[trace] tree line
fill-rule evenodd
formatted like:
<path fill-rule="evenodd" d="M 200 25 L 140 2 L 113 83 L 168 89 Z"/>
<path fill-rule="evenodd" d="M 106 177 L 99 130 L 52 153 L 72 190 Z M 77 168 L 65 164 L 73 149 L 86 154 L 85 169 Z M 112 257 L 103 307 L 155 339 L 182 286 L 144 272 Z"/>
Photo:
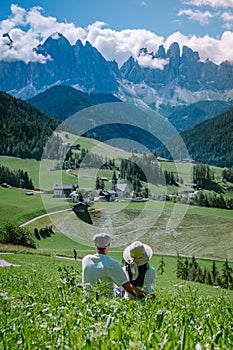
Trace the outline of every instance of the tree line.
<path fill-rule="evenodd" d="M 222 177 L 224 181 L 228 181 L 233 183 L 233 166 L 229 168 L 224 168 L 224 170 L 222 172 Z"/>
<path fill-rule="evenodd" d="M 8 244 L 19 245 L 32 248 L 36 248 L 36 244 L 29 230 L 25 227 L 21 227 L 15 224 L 11 223 L 7 223 L 2 227 L 0 229 L 0 243 L 4 244 Z"/>
<path fill-rule="evenodd" d="M 55 234 L 51 225 L 49 226 L 45 225 L 47 226 L 42 227 L 39 229 L 35 227 L 34 230 L 34 234 L 36 239 L 40 240 L 41 238 L 45 239 L 52 236 L 51 235 L 51 234 Z"/>
<path fill-rule="evenodd" d="M 11 170 L 7 167 L 0 165 L 0 183 L 6 183 L 14 187 L 21 188 L 29 189 L 33 189 L 34 187 L 32 180 L 29 177 L 27 172 L 20 169 L 18 170 Z"/>
<path fill-rule="evenodd" d="M 76 152 L 71 149 L 69 145 L 65 146 L 60 143 L 60 146 L 54 147 L 54 148 L 49 146 L 45 148 L 47 153 L 52 160 L 54 154 L 60 155 L 62 157 L 57 156 L 57 159 L 61 159 L 55 164 L 54 170 L 61 169 L 78 169 L 81 167 L 92 168 L 96 168 L 115 169 L 115 163 L 114 159 L 110 159 L 101 155 L 91 152 L 87 149 L 83 148 L 80 149 L 80 152 Z M 57 144 L 59 141 L 57 138 Z M 54 150 L 56 152 L 53 152 L 53 148 Z M 62 156 L 63 153 L 65 157 Z"/>
<path fill-rule="evenodd" d="M 194 196 L 190 202 L 190 204 L 191 204 L 199 206 L 216 208 L 225 209 L 233 209 L 233 198 L 224 198 L 222 194 L 210 193 L 205 193 L 202 191 L 198 191 L 198 193 Z"/>
<path fill-rule="evenodd" d="M 134 154 L 128 159 L 122 159 L 120 166 L 120 177 L 127 180 L 132 181 L 136 177 L 141 181 L 146 182 L 157 185 L 159 184 L 164 185 L 168 184 L 170 185 L 174 185 L 178 186 L 178 179 L 175 173 L 167 171 L 163 171 L 158 162 L 153 152 L 145 153 L 139 156 Z"/>
<path fill-rule="evenodd" d="M 215 179 L 214 171 L 208 165 L 204 164 L 198 164 L 193 167 L 193 180 L 196 185 L 198 189 L 208 190 L 212 192 L 199 191 L 191 200 L 190 204 L 207 207 L 211 207 L 223 209 L 233 209 L 233 198 L 225 198 L 223 195 L 224 191 L 223 187 L 218 184 L 218 183 L 214 181 Z M 222 179 L 226 181 L 233 181 L 233 168 L 225 168 L 222 172 Z"/>
<path fill-rule="evenodd" d="M 210 270 L 206 268 L 201 268 L 194 256 L 190 259 L 186 258 L 183 258 L 178 255 L 177 258 L 177 263 L 176 274 L 177 278 L 206 284 L 215 286 L 219 286 L 222 288 L 229 289 L 233 290 L 233 269 L 231 268 L 227 259 L 224 261 L 221 272 L 217 269 L 216 262 L 213 260 L 212 267 Z"/>

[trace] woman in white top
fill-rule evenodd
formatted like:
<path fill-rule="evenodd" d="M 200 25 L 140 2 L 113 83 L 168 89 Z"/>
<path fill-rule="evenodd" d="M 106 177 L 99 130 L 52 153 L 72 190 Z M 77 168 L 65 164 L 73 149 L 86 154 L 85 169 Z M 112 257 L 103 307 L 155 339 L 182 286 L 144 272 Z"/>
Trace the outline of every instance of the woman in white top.
<path fill-rule="evenodd" d="M 139 241 L 136 241 L 127 247 L 126 247 L 123 253 L 123 257 L 125 262 L 125 266 L 123 268 L 128 277 L 130 283 L 147 294 L 152 294 L 154 297 L 153 290 L 155 283 L 155 269 L 149 265 L 148 261 L 152 258 L 153 252 L 151 247 Z M 124 294 L 124 298 L 129 299 L 136 299 L 134 296 L 126 292 Z"/>

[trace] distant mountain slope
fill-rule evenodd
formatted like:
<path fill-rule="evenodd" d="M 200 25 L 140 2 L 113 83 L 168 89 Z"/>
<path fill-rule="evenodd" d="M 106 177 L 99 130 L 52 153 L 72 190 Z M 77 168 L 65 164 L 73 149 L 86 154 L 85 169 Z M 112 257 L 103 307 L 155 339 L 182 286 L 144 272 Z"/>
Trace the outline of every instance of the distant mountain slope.
<path fill-rule="evenodd" d="M 69 86 L 59 85 L 48 89 L 32 98 L 28 100 L 29 103 L 35 106 L 43 112 L 53 117 L 61 120 L 65 120 L 67 118 L 71 115 L 83 109 L 95 104 L 95 102 L 86 94 Z"/>
<path fill-rule="evenodd" d="M 230 110 L 216 117 L 202 123 L 197 126 L 193 129 L 189 131 L 182 132 L 181 135 L 187 147 L 192 158 L 207 164 L 225 167 L 229 167 L 233 165 L 233 107 Z"/>
<path fill-rule="evenodd" d="M 179 106 L 174 106 L 169 108 L 169 106 L 161 106 L 160 110 L 163 115 L 168 118 L 168 119 L 175 127 L 179 132 L 186 130 L 191 129 L 196 125 L 204 121 L 212 118 L 218 115 L 227 111 L 233 106 L 233 102 L 219 101 L 200 101 L 191 105 Z"/>
<path fill-rule="evenodd" d="M 120 100 L 111 94 L 99 93 L 94 93 L 90 94 L 84 93 L 70 86 L 63 85 L 59 85 L 48 89 L 32 98 L 27 101 L 38 108 L 43 112 L 49 115 L 58 119 L 63 120 L 85 108 L 92 106 L 99 103 L 114 102 L 120 102 Z"/>
<path fill-rule="evenodd" d="M 95 101 L 97 103 L 105 103 L 118 102 L 122 102 L 121 100 L 112 94 L 108 93 L 90 93 L 89 95 L 91 99 Z"/>
<path fill-rule="evenodd" d="M 180 134 L 189 152 L 191 158 L 201 163 L 223 167 L 229 167 L 233 166 L 233 107 L 230 110 L 198 125 L 191 130 L 186 130 Z M 179 143 L 174 140 L 172 142 L 173 146 L 176 150 L 177 158 L 179 154 Z M 160 148 L 159 153 L 162 156 L 169 157 L 168 152 L 164 148 Z"/>
<path fill-rule="evenodd" d="M 6 155 L 24 158 L 31 158 L 40 159 L 43 152 L 43 148 L 48 138 L 52 133 L 55 128 L 59 125 L 58 121 L 44 114 L 37 109 L 26 102 L 11 96 L 4 92 L 0 92 L 0 126 L 1 124 L 0 133 L 0 155 Z"/>
<path fill-rule="evenodd" d="M 174 107 L 166 110 L 168 120 L 175 126 L 178 131 L 183 130 L 184 127 L 190 128 L 201 120 L 208 118 L 212 118 L 190 130 L 181 133 L 191 157 L 192 158 L 204 163 L 222 166 L 228 166 L 232 164 L 231 148 L 229 148 L 227 139 L 232 140 L 233 128 L 230 121 L 225 121 L 227 113 L 221 114 L 216 120 L 215 114 L 230 107 L 232 104 L 221 101 L 203 101 L 187 106 Z M 95 123 L 90 124 L 88 131 L 85 135 L 102 141 L 121 138 L 121 147 L 128 150 L 132 150 L 132 145 L 128 140 L 130 139 L 142 144 L 149 149 L 158 150 L 158 154 L 169 158 L 169 154 L 161 147 L 161 142 L 150 134 L 146 132 L 146 125 L 150 125 L 151 132 L 162 127 L 159 121 L 158 116 L 155 112 L 145 114 L 134 108 L 129 108 L 125 104 L 122 122 L 113 124 L 108 124 L 106 121 L 115 119 L 114 115 L 115 111 L 107 108 L 107 114 L 104 119 L 101 127 L 95 127 Z M 43 111 L 57 118 L 64 119 L 79 111 L 88 107 L 93 107 L 95 112 L 96 118 L 103 118 L 104 109 L 100 111 L 100 115 L 97 116 L 99 109 L 95 110 L 95 105 L 107 102 L 120 101 L 114 96 L 110 94 L 86 94 L 71 87 L 62 85 L 53 87 L 29 100 L 33 104 Z M 79 116 L 80 130 L 85 130 L 86 125 L 90 122 L 88 115 L 85 113 Z M 179 158 L 179 146 L 175 145 L 174 148 L 177 148 L 177 158 Z M 230 119 L 232 109 L 230 109 L 228 119 Z M 141 129 L 137 128 L 136 125 L 141 125 Z M 143 150 L 138 147 L 138 151 Z M 222 135 L 226 135 L 225 139 Z"/>

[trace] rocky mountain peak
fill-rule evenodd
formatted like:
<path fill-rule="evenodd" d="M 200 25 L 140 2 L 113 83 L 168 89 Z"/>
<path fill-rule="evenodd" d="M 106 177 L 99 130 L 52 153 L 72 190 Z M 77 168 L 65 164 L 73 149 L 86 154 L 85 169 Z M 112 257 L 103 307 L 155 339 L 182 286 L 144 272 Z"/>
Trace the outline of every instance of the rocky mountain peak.
<path fill-rule="evenodd" d="M 172 58 L 179 59 L 180 57 L 180 48 L 178 43 L 176 42 L 175 42 L 171 44 L 167 51 L 167 57 L 171 59 Z"/>
<path fill-rule="evenodd" d="M 178 43 L 174 41 L 166 51 L 162 44 L 154 55 L 145 47 L 140 50 L 140 54 L 150 56 L 147 66 L 140 65 L 140 60 L 131 58 L 127 60 L 120 70 L 124 79 L 128 80 L 132 83 L 137 85 L 144 84 L 144 88 L 143 97 L 144 95 L 151 105 L 156 99 L 163 103 L 180 104 L 193 103 L 201 100 L 208 99 L 225 100 L 232 96 L 233 84 L 233 64 L 225 62 L 218 65 L 209 60 L 204 62 L 200 60 L 199 53 L 193 50 L 187 46 L 183 46 L 182 53 Z M 165 60 L 163 66 L 156 66 L 153 59 L 161 59 Z M 151 95 L 151 89 L 154 89 L 154 101 Z M 146 94 L 146 85 L 148 92 L 148 97 Z"/>
<path fill-rule="evenodd" d="M 166 53 L 165 49 L 163 45 L 160 45 L 157 52 L 156 51 L 155 58 L 164 59 L 166 58 Z"/>
<path fill-rule="evenodd" d="M 200 57 L 198 52 L 195 52 L 190 48 L 186 46 L 183 46 L 182 53 L 182 59 L 186 59 L 192 61 L 196 61 L 196 62 L 200 60 Z"/>
<path fill-rule="evenodd" d="M 36 53 L 43 55 L 46 59 L 45 62 L 31 62 L 27 65 L 24 61 L 18 62 L 6 62 L 0 61 L 0 70 L 1 74 L 0 89 L 21 98 L 29 98 L 51 86 L 64 83 L 68 85 L 74 86 L 81 90 L 88 92 L 116 92 L 118 88 L 118 84 L 115 78 L 120 74 L 116 63 L 106 61 L 99 51 L 95 48 L 87 41 L 84 46 L 80 39 L 73 46 L 62 33 L 54 33 L 45 40 L 44 43 L 35 48 Z"/>
<path fill-rule="evenodd" d="M 45 59 L 41 62 L 5 61 L 0 61 L 0 90 L 7 92 L 17 97 L 27 99 L 54 85 L 63 84 L 69 85 L 85 92 L 112 93 L 122 95 L 123 90 L 128 94 L 132 87 L 132 96 L 138 93 L 138 97 L 150 105 L 157 105 L 162 103 L 177 104 L 187 104 L 206 99 L 226 100 L 232 98 L 233 84 L 233 64 L 229 62 L 224 62 L 218 65 L 209 60 L 201 61 L 199 53 L 184 45 L 182 50 L 177 42 L 172 43 L 168 49 L 161 44 L 155 52 L 145 46 L 140 49 L 137 57 L 131 57 L 124 63 L 120 69 L 115 61 L 107 61 L 100 52 L 87 41 L 84 43 L 79 39 L 73 46 L 63 34 L 57 32 L 48 37 L 43 43 L 34 49 L 38 54 L 43 55 Z M 126 89 L 121 89 L 125 85 Z"/>

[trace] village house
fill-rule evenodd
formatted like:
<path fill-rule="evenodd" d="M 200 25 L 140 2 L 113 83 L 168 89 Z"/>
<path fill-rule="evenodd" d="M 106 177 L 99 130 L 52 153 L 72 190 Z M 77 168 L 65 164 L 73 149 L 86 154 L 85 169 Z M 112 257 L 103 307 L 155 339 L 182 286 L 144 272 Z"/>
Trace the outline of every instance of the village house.
<path fill-rule="evenodd" d="M 77 188 L 77 189 L 71 192 L 70 195 L 69 195 L 73 202 L 76 203 L 80 202 L 81 198 L 83 202 L 83 203 L 88 204 L 94 200 L 93 189 L 91 188 Z"/>
<path fill-rule="evenodd" d="M 67 198 L 71 195 L 70 194 L 75 186 L 76 185 L 68 184 L 55 184 L 53 187 L 53 196 L 57 198 Z"/>
<path fill-rule="evenodd" d="M 110 202 L 115 201 L 116 197 L 116 192 L 113 190 L 102 190 L 101 192 L 100 190 L 99 197 L 101 200 Z"/>
<path fill-rule="evenodd" d="M 197 192 L 198 191 L 194 191 L 184 190 L 186 191 L 181 191 L 183 192 L 179 193 L 179 197 L 182 198 L 186 199 L 186 200 L 190 201 L 190 199 L 194 197 Z"/>
<path fill-rule="evenodd" d="M 126 183 L 118 183 L 117 182 L 116 187 L 117 196 L 122 199 L 123 198 L 127 198 L 131 197 L 131 190 L 128 184 Z"/>

